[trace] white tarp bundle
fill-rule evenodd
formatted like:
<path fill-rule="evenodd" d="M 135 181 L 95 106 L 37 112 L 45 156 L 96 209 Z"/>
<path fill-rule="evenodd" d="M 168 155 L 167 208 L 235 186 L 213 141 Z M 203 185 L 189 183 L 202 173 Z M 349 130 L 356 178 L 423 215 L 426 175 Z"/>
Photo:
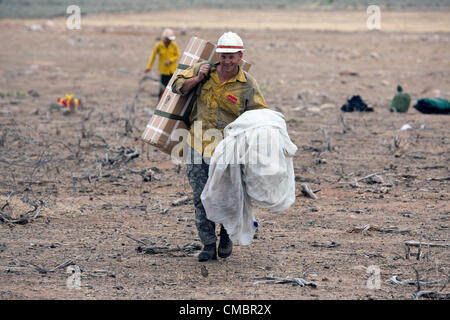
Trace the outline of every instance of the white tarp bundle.
<path fill-rule="evenodd" d="M 201 196 L 202 202 L 209 220 L 223 224 L 234 244 L 249 245 L 253 238 L 257 225 L 253 213 L 252 204 L 278 212 L 288 208 L 295 202 L 295 179 L 293 167 L 293 157 L 298 149 L 291 141 L 288 135 L 285 121 L 281 113 L 268 109 L 259 109 L 245 112 L 233 122 L 224 129 L 225 138 L 217 146 L 210 162 L 209 177 Z"/>

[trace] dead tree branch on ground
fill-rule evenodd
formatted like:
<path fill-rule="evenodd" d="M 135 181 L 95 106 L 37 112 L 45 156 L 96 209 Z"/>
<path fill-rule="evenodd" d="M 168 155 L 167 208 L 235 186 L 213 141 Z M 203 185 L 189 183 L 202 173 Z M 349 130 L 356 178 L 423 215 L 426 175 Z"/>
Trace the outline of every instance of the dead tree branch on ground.
<path fill-rule="evenodd" d="M 257 279 L 261 281 L 257 281 L 252 284 L 254 285 L 261 284 L 279 284 L 292 283 L 293 285 L 297 285 L 301 287 L 308 286 L 315 288 L 318 286 L 315 283 L 307 281 L 302 278 L 279 278 L 271 275 L 269 276 L 256 277 L 253 279 Z"/>

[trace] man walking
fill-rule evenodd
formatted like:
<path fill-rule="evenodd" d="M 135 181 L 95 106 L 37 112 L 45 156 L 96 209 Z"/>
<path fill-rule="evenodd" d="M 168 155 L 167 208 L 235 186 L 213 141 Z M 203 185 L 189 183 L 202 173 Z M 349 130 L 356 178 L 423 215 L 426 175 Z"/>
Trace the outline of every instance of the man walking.
<path fill-rule="evenodd" d="M 159 60 L 158 71 L 161 75 L 160 82 L 160 88 L 159 95 L 160 99 L 164 90 L 171 78 L 177 67 L 177 62 L 180 56 L 179 52 L 179 48 L 175 41 L 176 37 L 172 29 L 165 29 L 162 34 L 162 40 L 154 46 L 149 62 L 145 71 L 147 73 L 151 70 L 157 54 L 159 56 Z"/>
<path fill-rule="evenodd" d="M 244 47 L 242 39 L 234 32 L 226 32 L 218 40 L 216 51 L 219 56 L 219 62 L 212 66 L 208 63 L 197 63 L 180 73 L 172 86 L 173 93 L 185 95 L 202 83 L 201 90 L 194 104 L 190 117 L 191 128 L 188 141 L 187 174 L 189 182 L 193 190 L 193 198 L 195 210 L 195 219 L 199 237 L 204 246 L 203 250 L 198 257 L 199 261 L 217 260 L 217 250 L 219 257 L 226 258 L 232 254 L 232 243 L 225 229 L 221 225 L 219 247 L 216 251 L 216 228 L 215 223 L 207 219 L 205 210 L 200 199 L 201 194 L 208 179 L 209 161 L 214 151 L 213 147 L 209 146 L 211 142 L 203 133 L 211 129 L 217 129 L 223 134 L 224 127 L 232 122 L 244 112 L 248 110 L 267 108 L 265 100 L 259 88 L 255 79 L 239 67 L 243 55 Z M 201 128 L 201 133 L 195 131 Z"/>

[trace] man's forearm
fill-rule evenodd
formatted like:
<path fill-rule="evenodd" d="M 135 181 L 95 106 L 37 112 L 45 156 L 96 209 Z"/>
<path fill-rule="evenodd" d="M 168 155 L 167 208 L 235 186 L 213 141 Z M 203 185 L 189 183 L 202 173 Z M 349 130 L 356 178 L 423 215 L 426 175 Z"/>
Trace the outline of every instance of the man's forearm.
<path fill-rule="evenodd" d="M 196 76 L 186 80 L 180 90 L 182 93 L 186 93 L 192 90 L 197 84 L 201 82 L 202 78 L 198 76 Z"/>

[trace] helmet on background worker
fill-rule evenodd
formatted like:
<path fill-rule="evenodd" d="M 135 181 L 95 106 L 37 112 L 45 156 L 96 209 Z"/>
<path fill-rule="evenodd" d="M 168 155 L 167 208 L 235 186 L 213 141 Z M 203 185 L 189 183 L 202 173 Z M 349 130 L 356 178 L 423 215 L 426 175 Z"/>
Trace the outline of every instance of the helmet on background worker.
<path fill-rule="evenodd" d="M 162 40 L 167 39 L 171 41 L 173 41 L 177 38 L 176 37 L 173 30 L 169 28 L 165 28 L 161 36 Z"/>
<path fill-rule="evenodd" d="M 221 53 L 233 53 L 241 51 L 241 52 L 245 50 L 244 47 L 242 39 L 236 33 L 232 32 L 226 32 L 219 38 L 217 44 L 216 48 L 216 52 Z"/>

